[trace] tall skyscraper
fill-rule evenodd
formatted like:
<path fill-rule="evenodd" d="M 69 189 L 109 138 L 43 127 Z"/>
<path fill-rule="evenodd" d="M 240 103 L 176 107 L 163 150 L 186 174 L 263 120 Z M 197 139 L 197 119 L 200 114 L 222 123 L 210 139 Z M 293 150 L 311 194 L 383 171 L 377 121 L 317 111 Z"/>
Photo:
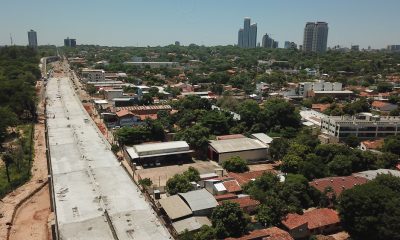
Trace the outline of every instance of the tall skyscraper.
<path fill-rule="evenodd" d="M 303 47 L 303 51 L 307 52 L 311 52 L 323 53 L 325 52 L 327 48 L 328 28 L 328 24 L 325 22 L 307 22 L 304 30 Z"/>
<path fill-rule="evenodd" d="M 311 52 L 312 50 L 313 40 L 315 25 L 315 23 L 311 22 L 307 22 L 304 30 L 303 47 L 303 51 L 306 52 Z"/>
<path fill-rule="evenodd" d="M 241 28 L 238 32 L 238 46 L 244 48 L 255 48 L 257 44 L 257 24 L 250 24 L 251 22 L 250 18 L 246 17 L 244 20 L 244 28 Z"/>
<path fill-rule="evenodd" d="M 326 52 L 327 47 L 328 29 L 328 24 L 325 22 L 317 22 L 315 26 L 314 34 L 313 39 L 313 46 L 312 50 L 313 52 L 322 53 Z"/>
<path fill-rule="evenodd" d="M 244 31 L 242 27 L 240 30 L 239 28 L 238 37 L 238 45 L 239 47 L 243 47 L 243 39 Z"/>
<path fill-rule="evenodd" d="M 68 36 L 65 40 L 64 38 L 64 46 L 69 47 L 76 47 L 76 39 L 70 39 Z"/>
<path fill-rule="evenodd" d="M 37 35 L 36 31 L 32 30 L 31 29 L 28 33 L 28 45 L 31 47 L 36 49 L 38 45 L 37 40 Z"/>
<path fill-rule="evenodd" d="M 250 32 L 250 20 L 251 22 L 250 18 L 245 18 L 244 20 L 244 24 L 243 41 L 243 47 L 248 48 L 249 46 L 250 38 L 249 40 Z"/>
<path fill-rule="evenodd" d="M 255 23 L 253 24 L 251 24 L 250 29 L 249 40 L 250 38 L 249 43 L 249 48 L 256 48 L 257 38 L 257 24 Z"/>
<path fill-rule="evenodd" d="M 270 38 L 268 34 L 265 34 L 262 39 L 262 47 L 267 48 L 278 48 L 278 44 L 279 44 L 278 42 L 271 38 Z"/>

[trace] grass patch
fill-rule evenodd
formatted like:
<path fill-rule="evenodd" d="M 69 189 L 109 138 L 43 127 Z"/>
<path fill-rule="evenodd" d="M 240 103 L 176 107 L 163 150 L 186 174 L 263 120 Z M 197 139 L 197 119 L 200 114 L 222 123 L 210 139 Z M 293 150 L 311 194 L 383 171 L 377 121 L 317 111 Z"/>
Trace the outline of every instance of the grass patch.
<path fill-rule="evenodd" d="M 10 192 L 16 188 L 22 185 L 30 179 L 31 175 L 31 167 L 34 154 L 33 136 L 34 130 L 34 124 L 25 124 L 17 127 L 17 132 L 20 132 L 20 136 L 17 140 L 17 146 L 15 150 L 11 152 L 15 161 L 9 166 L 10 180 L 12 181 L 8 184 L 5 167 L 3 163 L 0 168 L 0 198 L 3 198 L 6 194 Z"/>

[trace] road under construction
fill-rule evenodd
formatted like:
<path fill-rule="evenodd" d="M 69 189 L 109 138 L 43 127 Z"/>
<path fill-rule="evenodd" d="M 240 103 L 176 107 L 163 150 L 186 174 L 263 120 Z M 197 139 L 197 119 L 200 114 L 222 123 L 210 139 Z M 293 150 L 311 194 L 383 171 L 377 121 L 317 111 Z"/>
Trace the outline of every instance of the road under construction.
<path fill-rule="evenodd" d="M 111 147 L 83 107 L 73 88 L 72 82 L 69 77 L 48 78 L 46 90 L 46 116 L 48 155 L 50 166 L 52 201 L 53 208 L 55 212 L 55 233 L 59 239 L 173 239 L 170 234 L 160 221 L 150 205 L 145 199 L 140 190 L 132 181 L 111 151 Z"/>

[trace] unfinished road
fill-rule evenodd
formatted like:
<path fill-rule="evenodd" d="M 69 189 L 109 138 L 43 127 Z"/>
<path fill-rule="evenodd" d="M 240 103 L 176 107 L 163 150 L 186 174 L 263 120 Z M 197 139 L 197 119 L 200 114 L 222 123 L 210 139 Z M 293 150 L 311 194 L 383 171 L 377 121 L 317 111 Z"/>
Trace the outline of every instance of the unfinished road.
<path fill-rule="evenodd" d="M 155 213 L 138 188 L 131 180 L 110 149 L 110 145 L 100 133 L 75 94 L 70 78 L 63 78 L 50 78 L 47 84 L 47 118 L 48 140 L 50 152 L 51 170 L 56 218 L 56 226 L 59 239 L 117 239 L 121 240 L 128 239 L 172 239 L 168 231 L 160 222 Z"/>

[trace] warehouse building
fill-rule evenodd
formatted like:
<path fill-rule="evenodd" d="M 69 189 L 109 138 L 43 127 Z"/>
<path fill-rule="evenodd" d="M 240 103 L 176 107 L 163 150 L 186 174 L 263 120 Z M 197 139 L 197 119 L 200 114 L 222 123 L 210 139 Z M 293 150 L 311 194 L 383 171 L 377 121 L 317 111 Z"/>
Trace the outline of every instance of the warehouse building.
<path fill-rule="evenodd" d="M 149 166 L 153 166 L 168 165 L 190 160 L 192 151 L 189 147 L 186 141 L 170 141 L 172 142 L 150 143 L 142 144 L 131 146 L 127 146 L 124 151 L 125 157 L 133 163 L 137 163 L 145 167 Z"/>
<path fill-rule="evenodd" d="M 194 216 L 210 216 L 213 210 L 218 204 L 214 196 L 205 189 L 201 189 L 199 190 L 192 191 L 185 193 L 180 193 L 178 194 L 182 199 L 190 208 L 192 211 Z"/>
<path fill-rule="evenodd" d="M 188 204 L 178 195 L 174 195 L 159 200 L 159 204 L 162 211 L 168 218 L 174 228 L 178 234 L 183 233 L 186 229 L 189 231 L 194 231 L 200 229 L 204 225 L 211 226 L 211 222 L 207 217 L 203 216 L 193 216 L 193 213 Z"/>
<path fill-rule="evenodd" d="M 264 144 L 258 140 L 254 139 L 246 138 L 235 138 L 237 139 L 215 140 L 211 140 L 209 144 L 208 153 L 208 158 L 217 162 L 221 163 L 225 160 L 232 158 L 230 157 L 238 156 L 250 162 L 259 162 L 268 160 L 268 147 Z"/>

